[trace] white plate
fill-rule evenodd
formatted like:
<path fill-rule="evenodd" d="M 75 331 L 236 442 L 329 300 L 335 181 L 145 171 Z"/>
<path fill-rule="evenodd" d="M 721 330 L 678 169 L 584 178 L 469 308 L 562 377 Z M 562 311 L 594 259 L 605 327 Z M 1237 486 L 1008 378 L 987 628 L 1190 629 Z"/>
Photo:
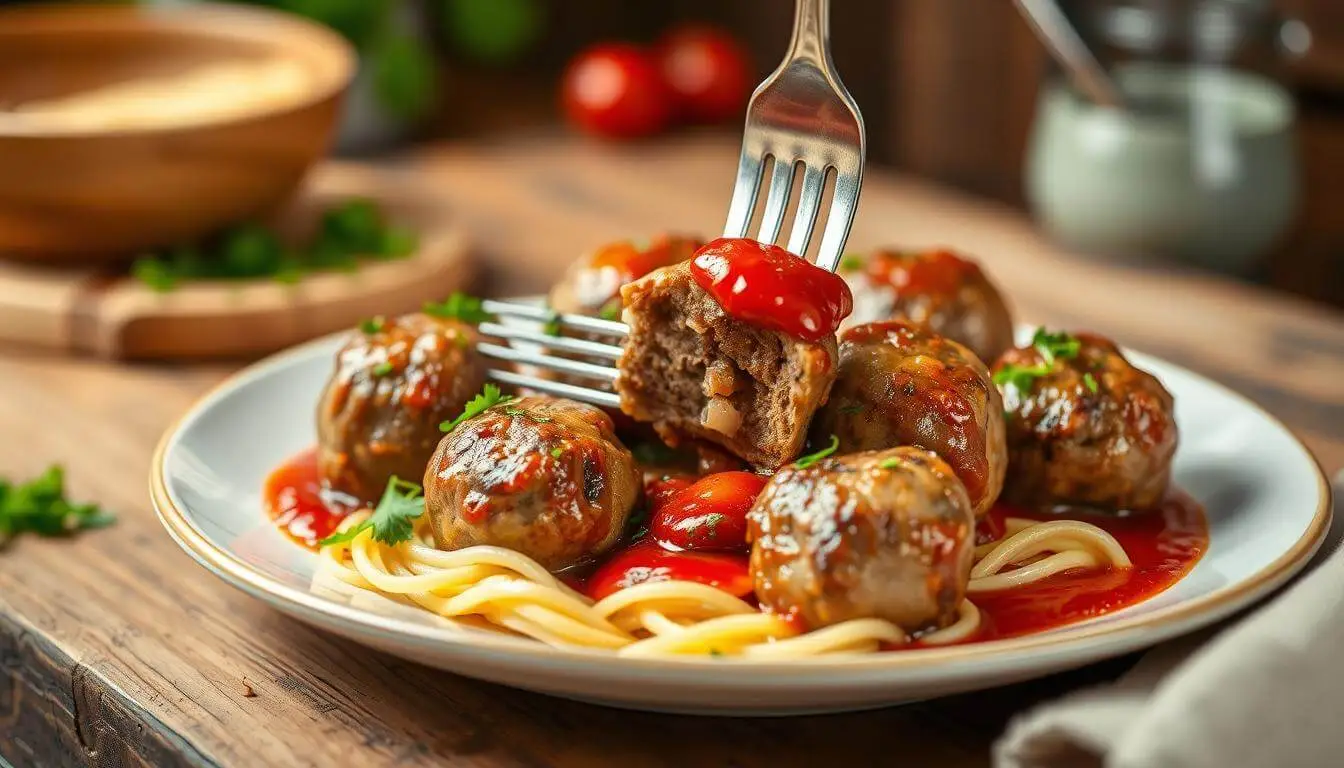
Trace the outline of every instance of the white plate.
<path fill-rule="evenodd" d="M 780 714 L 864 708 L 990 687 L 1050 673 L 1142 648 L 1211 623 L 1269 593 L 1302 567 L 1319 545 L 1330 518 L 1329 489 L 1316 461 L 1285 427 L 1247 400 L 1182 368 L 1137 353 L 1135 363 L 1157 375 L 1174 394 L 1181 440 L 1175 463 L 1175 482 L 1207 507 L 1211 548 L 1189 575 L 1161 595 L 1113 614 L 1030 637 L 841 659 L 767 663 L 713 657 L 671 660 L 625 659 L 599 651 L 557 650 L 533 641 L 468 627 L 337 584 L 313 583 L 318 558 L 275 530 L 263 510 L 262 489 L 266 475 L 286 458 L 315 444 L 315 404 L 342 338 L 328 337 L 279 354 L 240 372 L 202 399 L 164 436 L 153 463 L 151 493 L 162 523 L 188 554 L 225 581 L 303 621 L 385 651 L 463 675 L 557 695 L 643 709 L 730 714 Z"/>

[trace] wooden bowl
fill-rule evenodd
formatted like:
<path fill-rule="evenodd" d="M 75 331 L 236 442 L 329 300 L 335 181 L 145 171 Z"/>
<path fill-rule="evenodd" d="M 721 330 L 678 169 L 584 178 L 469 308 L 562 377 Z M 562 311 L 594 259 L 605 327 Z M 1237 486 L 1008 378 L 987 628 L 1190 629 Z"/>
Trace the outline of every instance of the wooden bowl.
<path fill-rule="evenodd" d="M 60 97 L 137 78 L 173 76 L 194 67 L 228 61 L 282 57 L 299 63 L 309 71 L 302 88 L 279 102 L 240 115 L 202 122 L 101 128 L 37 125 L 0 116 L 0 258 L 57 263 L 91 263 L 120 260 L 146 249 L 192 240 L 231 223 L 261 214 L 291 194 L 313 162 L 325 154 L 337 124 L 341 100 L 356 68 L 356 54 L 344 39 L 326 28 L 291 15 L 257 8 L 205 4 L 166 8 L 108 5 L 56 5 L 0 9 L 0 106 Z"/>

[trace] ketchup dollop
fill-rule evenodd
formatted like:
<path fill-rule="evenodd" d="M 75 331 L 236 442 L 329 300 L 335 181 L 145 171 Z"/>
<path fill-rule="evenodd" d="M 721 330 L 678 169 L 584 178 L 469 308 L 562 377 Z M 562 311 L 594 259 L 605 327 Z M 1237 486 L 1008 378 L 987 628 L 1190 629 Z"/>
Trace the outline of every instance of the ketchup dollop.
<path fill-rule="evenodd" d="M 690 269 L 697 284 L 713 296 L 726 313 L 740 320 L 809 341 L 817 341 L 834 334 L 842 320 L 853 310 L 852 293 L 843 279 L 778 246 L 744 238 L 718 238 L 700 248 L 693 257 Z"/>

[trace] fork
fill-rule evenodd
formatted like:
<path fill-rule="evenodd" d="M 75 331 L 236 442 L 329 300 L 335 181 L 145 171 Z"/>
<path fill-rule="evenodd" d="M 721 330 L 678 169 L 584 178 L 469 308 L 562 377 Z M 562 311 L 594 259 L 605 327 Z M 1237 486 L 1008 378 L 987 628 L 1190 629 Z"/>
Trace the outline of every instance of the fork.
<path fill-rule="evenodd" d="M 802 171 L 800 196 L 786 250 L 805 257 L 817 224 L 828 174 L 834 172 L 834 191 L 828 218 L 822 232 L 816 263 L 831 272 L 836 269 L 856 211 L 866 153 L 864 124 L 859 110 L 834 71 L 829 46 L 829 0 L 796 0 L 794 26 L 789 48 L 781 65 L 757 88 L 749 102 L 735 186 L 724 231 L 725 237 L 747 237 L 767 162 L 774 161 L 757 239 L 771 244 L 779 238 L 799 166 Z M 511 342 L 507 345 L 483 341 L 477 348 L 486 357 L 598 382 L 609 387 L 618 377 L 618 369 L 592 360 L 614 363 L 624 351 L 620 345 L 542 332 L 540 323 L 622 341 L 630 330 L 624 323 L 556 312 L 542 307 L 487 300 L 481 308 L 503 322 L 490 321 L 479 324 L 481 334 Z M 619 397 L 612 392 L 510 370 L 490 369 L 487 374 L 492 381 L 611 408 L 619 408 Z M 551 355 L 550 351 L 578 355 L 581 359 Z"/>

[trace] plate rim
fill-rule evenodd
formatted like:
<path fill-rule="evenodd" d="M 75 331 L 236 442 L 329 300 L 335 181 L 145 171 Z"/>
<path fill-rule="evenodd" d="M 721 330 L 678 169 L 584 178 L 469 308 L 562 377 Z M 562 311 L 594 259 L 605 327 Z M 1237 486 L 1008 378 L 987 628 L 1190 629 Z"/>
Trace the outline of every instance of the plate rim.
<path fill-rule="evenodd" d="M 558 648 L 527 638 L 451 630 L 352 607 L 281 583 L 211 541 L 172 498 L 164 472 L 168 450 L 181 434 L 183 426 L 233 390 L 349 333 L 339 330 L 272 354 L 235 371 L 203 393 L 165 429 L 152 455 L 149 483 L 151 503 L 170 537 L 196 562 L 228 584 L 264 602 L 281 601 L 284 612 L 355 624 L 363 633 L 402 635 L 419 641 L 451 646 L 460 654 L 536 664 L 569 662 L 592 669 L 595 662 L 630 671 L 673 673 L 717 669 L 783 683 L 802 674 L 846 672 L 878 673 L 941 668 L 973 661 L 1009 661 L 1037 651 L 1097 651 L 1093 660 L 1151 645 L 1210 624 L 1264 597 L 1301 571 L 1323 543 L 1332 519 L 1332 490 L 1319 460 L 1292 428 L 1248 398 L 1218 382 L 1165 359 L 1138 352 L 1222 392 L 1265 418 L 1289 436 L 1313 469 L 1317 483 L 1317 508 L 1304 533 L 1272 562 L 1235 584 L 1168 606 L 1103 623 L 1067 625 L 1051 632 L 983 642 L 841 658 L 777 661 L 722 657 L 681 656 L 665 658 L 621 657 L 599 649 Z"/>

